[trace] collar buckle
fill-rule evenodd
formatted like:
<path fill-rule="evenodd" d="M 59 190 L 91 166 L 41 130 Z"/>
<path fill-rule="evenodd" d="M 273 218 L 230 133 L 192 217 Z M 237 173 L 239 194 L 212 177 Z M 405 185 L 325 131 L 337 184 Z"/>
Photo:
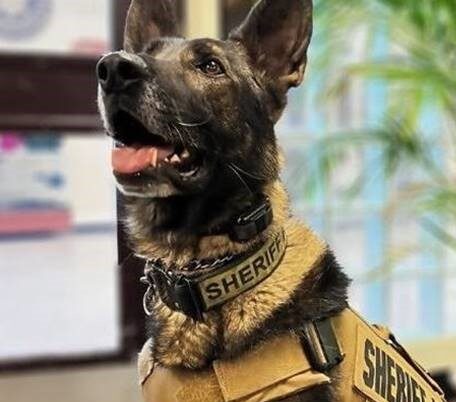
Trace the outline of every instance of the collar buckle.
<path fill-rule="evenodd" d="M 143 308 L 147 316 L 153 315 L 153 312 L 149 308 L 150 303 L 156 298 L 157 292 L 153 276 L 153 268 L 149 267 L 152 263 L 151 261 L 147 261 L 144 276 L 140 278 L 140 282 L 145 285 L 148 286 L 146 291 L 143 297 Z"/>
<path fill-rule="evenodd" d="M 154 293 L 159 295 L 164 304 L 168 306 L 172 310 L 179 311 L 196 320 L 203 321 L 203 309 L 200 296 L 194 282 L 190 279 L 181 274 L 176 274 L 171 271 L 167 271 L 160 262 L 149 262 L 147 266 L 146 276 L 153 284 L 152 286 Z M 145 309 L 147 314 L 147 309 Z"/>
<path fill-rule="evenodd" d="M 238 217 L 232 225 L 229 233 L 230 239 L 236 242 L 244 243 L 249 241 L 253 238 L 260 234 L 270 226 L 273 220 L 273 213 L 271 204 L 269 198 L 261 196 L 259 199 L 259 203 L 254 204 L 253 206 Z"/>

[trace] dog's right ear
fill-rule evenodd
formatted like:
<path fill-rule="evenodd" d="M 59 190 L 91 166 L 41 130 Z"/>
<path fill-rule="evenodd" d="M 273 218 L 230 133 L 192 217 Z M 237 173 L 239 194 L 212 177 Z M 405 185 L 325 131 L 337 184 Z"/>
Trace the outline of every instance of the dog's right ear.
<path fill-rule="evenodd" d="M 128 52 L 135 53 L 139 53 L 149 44 L 151 40 L 161 37 L 176 37 L 180 36 L 177 22 L 175 0 L 132 0 L 128 13 L 124 41 L 124 49 Z"/>

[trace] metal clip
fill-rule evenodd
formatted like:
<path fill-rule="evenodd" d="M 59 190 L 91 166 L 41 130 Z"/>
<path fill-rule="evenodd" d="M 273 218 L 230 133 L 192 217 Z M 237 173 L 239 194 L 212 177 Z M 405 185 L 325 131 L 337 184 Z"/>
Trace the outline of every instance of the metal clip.
<path fill-rule="evenodd" d="M 242 243 L 250 240 L 265 230 L 272 223 L 273 217 L 273 213 L 271 203 L 267 197 L 262 197 L 259 204 L 255 205 L 240 216 L 236 220 L 233 224 L 229 235 L 231 240 Z"/>
<path fill-rule="evenodd" d="M 147 316 L 149 317 L 153 314 L 150 310 L 148 306 L 150 301 L 152 301 L 156 295 L 155 286 L 152 275 L 152 269 L 146 269 L 145 274 L 144 276 L 140 278 L 140 282 L 143 284 L 148 286 L 148 287 L 143 297 L 143 308 Z"/>
<path fill-rule="evenodd" d="M 307 323 L 304 328 L 302 342 L 313 368 L 318 371 L 326 373 L 342 362 L 345 356 L 342 351 L 332 325 L 331 318 Z"/>

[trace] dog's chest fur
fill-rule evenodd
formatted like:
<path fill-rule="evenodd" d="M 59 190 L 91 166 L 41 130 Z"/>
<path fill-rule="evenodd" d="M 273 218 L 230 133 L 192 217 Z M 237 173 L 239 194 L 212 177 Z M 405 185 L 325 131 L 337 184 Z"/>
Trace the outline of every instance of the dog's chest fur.
<path fill-rule="evenodd" d="M 286 253 L 279 267 L 266 281 L 215 311 L 206 314 L 204 322 L 196 322 L 180 313 L 173 312 L 159 300 L 155 302 L 150 330 L 153 341 L 153 357 L 156 362 L 165 366 L 181 366 L 191 368 L 203 368 L 215 359 L 239 355 L 250 346 L 275 334 L 287 331 L 298 331 L 307 320 L 329 315 L 341 310 L 346 306 L 346 288 L 348 281 L 337 265 L 326 245 L 305 226 L 293 220 L 288 220 L 283 223 L 287 237 L 287 248 Z M 275 230 L 277 225 L 270 229 Z"/>

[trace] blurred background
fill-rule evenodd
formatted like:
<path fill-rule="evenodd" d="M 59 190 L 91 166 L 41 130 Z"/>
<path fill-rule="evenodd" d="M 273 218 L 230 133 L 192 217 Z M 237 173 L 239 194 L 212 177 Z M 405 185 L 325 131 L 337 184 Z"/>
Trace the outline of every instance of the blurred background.
<path fill-rule="evenodd" d="M 400 0 L 316 0 L 314 35 L 305 86 L 291 92 L 289 107 L 277 130 L 288 164 L 283 176 L 289 189 L 295 212 L 332 244 L 343 266 L 354 279 L 351 303 L 372 321 L 385 323 L 446 388 L 449 399 L 453 398 L 453 369 L 456 365 L 456 224 L 456 3 L 452 0 L 421 1 Z M 104 137 L 96 108 L 95 64 L 101 54 L 121 47 L 124 20 L 129 0 L 0 0 L 0 402 L 71 402 L 110 401 L 129 402 L 139 400 L 134 358 L 144 339 L 144 319 L 141 304 L 143 288 L 138 281 L 143 265 L 131 255 L 117 220 L 123 214 L 107 162 L 111 143 Z M 246 0 L 177 0 L 182 28 L 191 36 L 225 36 L 246 14 L 254 1 Z"/>

